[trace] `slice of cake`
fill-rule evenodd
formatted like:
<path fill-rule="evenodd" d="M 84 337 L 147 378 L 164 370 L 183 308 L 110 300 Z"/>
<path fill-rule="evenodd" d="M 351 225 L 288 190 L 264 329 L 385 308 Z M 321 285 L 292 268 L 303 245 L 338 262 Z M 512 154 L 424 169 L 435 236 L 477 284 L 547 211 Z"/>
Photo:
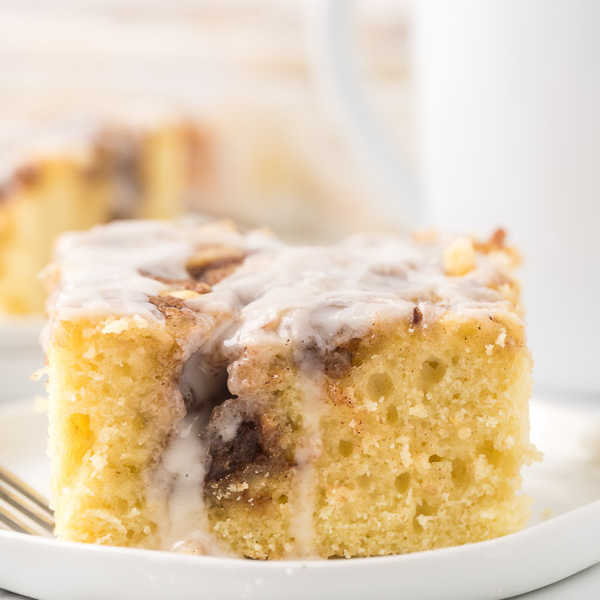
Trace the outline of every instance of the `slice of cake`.
<path fill-rule="evenodd" d="M 294 557 L 358 557 L 410 552 L 478 541 L 516 531 L 527 521 L 529 500 L 519 494 L 521 467 L 537 456 L 529 441 L 528 406 L 531 366 L 513 271 L 517 259 L 499 231 L 488 242 L 423 234 L 408 239 L 386 235 L 358 236 L 329 247 L 287 246 L 263 232 L 240 233 L 226 225 L 199 225 L 125 221 L 62 237 L 47 276 L 54 289 L 49 305 L 50 322 L 45 341 L 49 368 L 51 460 L 57 536 L 67 540 L 267 559 Z"/>

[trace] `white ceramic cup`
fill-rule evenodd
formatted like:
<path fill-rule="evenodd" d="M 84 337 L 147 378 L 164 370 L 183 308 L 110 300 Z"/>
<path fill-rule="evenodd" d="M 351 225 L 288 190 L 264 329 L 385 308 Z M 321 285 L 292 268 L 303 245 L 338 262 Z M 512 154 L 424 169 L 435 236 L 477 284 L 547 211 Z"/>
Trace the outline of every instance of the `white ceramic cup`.
<path fill-rule="evenodd" d="M 341 120 L 343 132 L 366 167 L 382 209 L 413 226 L 433 225 L 443 229 L 483 232 L 503 225 L 524 254 L 524 299 L 528 317 L 529 339 L 535 362 L 534 376 L 537 387 L 600 393 L 600 4 L 598 0 L 418 0 L 414 1 L 414 71 L 419 122 L 420 172 L 417 177 L 394 148 L 364 95 L 353 54 L 351 18 L 353 2 L 346 0 L 315 0 L 309 22 L 310 46 L 317 79 Z"/>

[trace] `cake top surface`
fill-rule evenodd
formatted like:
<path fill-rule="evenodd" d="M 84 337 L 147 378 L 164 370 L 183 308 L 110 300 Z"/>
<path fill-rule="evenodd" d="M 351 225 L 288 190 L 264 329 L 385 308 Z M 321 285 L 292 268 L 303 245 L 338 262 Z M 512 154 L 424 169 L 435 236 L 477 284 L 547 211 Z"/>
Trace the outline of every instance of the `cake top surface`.
<path fill-rule="evenodd" d="M 510 273 L 516 262 L 514 253 L 504 246 L 504 232 L 498 231 L 486 243 L 463 237 L 442 236 L 431 232 L 412 235 L 368 234 L 357 235 L 330 246 L 290 246 L 264 231 L 241 233 L 228 224 L 184 221 L 175 224 L 151 221 L 121 221 L 85 232 L 64 234 L 57 244 L 54 264 L 48 271 L 56 286 L 48 304 L 51 323 L 63 320 L 119 315 L 133 315 L 161 323 L 166 318 L 154 299 L 170 295 L 205 322 L 208 316 L 225 347 L 246 347 L 272 340 L 316 345 L 323 348 L 366 333 L 377 322 L 404 318 L 424 326 L 450 312 L 461 317 L 503 315 L 518 318 L 515 282 Z"/>

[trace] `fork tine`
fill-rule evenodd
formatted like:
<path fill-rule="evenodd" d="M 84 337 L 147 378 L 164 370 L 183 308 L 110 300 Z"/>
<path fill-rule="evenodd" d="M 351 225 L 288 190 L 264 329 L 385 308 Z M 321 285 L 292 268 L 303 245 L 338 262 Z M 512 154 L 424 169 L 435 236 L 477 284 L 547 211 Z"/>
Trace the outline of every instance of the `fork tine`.
<path fill-rule="evenodd" d="M 6 523 L 5 523 L 1 514 L 0 515 L 0 530 L 7 531 L 11 531 L 14 529 Z"/>
<path fill-rule="evenodd" d="M 24 513 L 15 510 L 13 506 L 0 498 L 0 521 L 9 528 L 14 531 L 36 535 L 50 537 L 51 535 L 50 531 L 44 527 L 40 526 L 37 522 L 31 519 L 28 519 Z"/>
<path fill-rule="evenodd" d="M 23 512 L 29 519 L 33 519 L 41 526 L 50 531 L 54 529 L 54 522 L 52 517 L 47 511 L 40 508 L 38 504 L 33 502 L 27 497 L 12 488 L 4 481 L 0 479 L 0 498 L 17 510 Z"/>
<path fill-rule="evenodd" d="M 54 518 L 48 502 L 44 497 L 14 474 L 0 466 L 0 528 L 36 535 L 51 536 L 54 528 Z"/>
<path fill-rule="evenodd" d="M 0 482 L 4 481 L 16 490 L 22 495 L 38 505 L 42 509 L 53 519 L 53 513 L 49 506 L 49 502 L 45 497 L 30 486 L 13 473 L 0 466 Z"/>

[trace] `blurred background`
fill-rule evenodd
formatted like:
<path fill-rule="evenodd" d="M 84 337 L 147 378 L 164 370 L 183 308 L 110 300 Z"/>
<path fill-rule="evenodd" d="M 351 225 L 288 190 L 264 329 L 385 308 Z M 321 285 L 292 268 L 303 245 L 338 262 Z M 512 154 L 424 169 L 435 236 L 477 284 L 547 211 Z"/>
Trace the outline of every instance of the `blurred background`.
<path fill-rule="evenodd" d="M 486 235 L 501 225 L 524 254 L 524 298 L 538 390 L 600 397 L 600 372 L 596 366 L 595 341 L 599 338 L 600 248 L 599 224 L 600 88 L 600 4 L 592 0 L 454 0 L 321 0 L 182 0 L 174 4 L 156 0 L 57 0 L 51 3 L 23 0 L 0 2 L 0 190 L 7 201 L 0 203 L 0 305 L 5 315 L 0 326 L 2 398 L 14 398 L 44 391 L 27 377 L 43 360 L 37 345 L 44 297 L 35 275 L 48 260 L 53 238 L 64 229 L 81 228 L 115 217 L 170 217 L 189 211 L 236 220 L 244 226 L 268 226 L 290 241 L 330 241 L 359 230 L 407 230 L 425 226 Z"/>
<path fill-rule="evenodd" d="M 61 0 L 51 4 L 33 1 L 0 3 L 0 92 L 2 99 L 1 136 L 11 143 L 36 145 L 51 132 L 54 139 L 81 127 L 81 123 L 118 116 L 123 120 L 137 120 L 140 114 L 157 113 L 193 115 L 212 138 L 213 151 L 222 156 L 219 206 L 199 206 L 203 210 L 269 226 L 291 236 L 327 237 L 370 226 L 381 226 L 385 223 L 367 206 L 369 193 L 321 100 L 306 48 L 306 19 L 310 0 L 184 0 L 174 4 L 153 0 Z M 356 3 L 357 41 L 364 81 L 376 111 L 390 127 L 400 148 L 413 149 L 410 59 L 410 4 L 405 0 L 376 0 Z"/>

